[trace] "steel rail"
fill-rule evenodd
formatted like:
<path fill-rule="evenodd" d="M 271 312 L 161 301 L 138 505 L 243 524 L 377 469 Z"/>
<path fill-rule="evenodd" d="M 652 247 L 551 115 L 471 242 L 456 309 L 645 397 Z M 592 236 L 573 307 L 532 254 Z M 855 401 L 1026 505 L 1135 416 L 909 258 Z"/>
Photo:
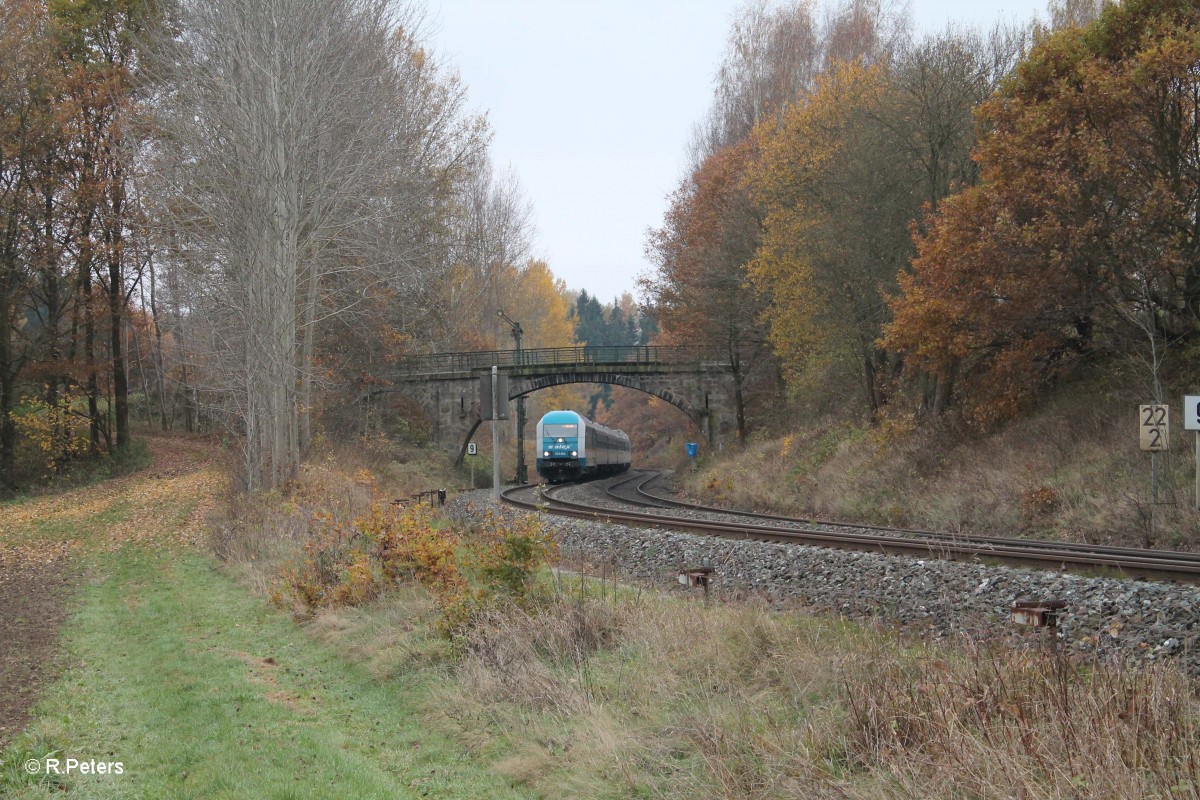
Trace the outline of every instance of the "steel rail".
<path fill-rule="evenodd" d="M 861 523 L 849 523 L 807 518 L 795 518 L 757 512 L 750 512 L 678 501 L 648 492 L 645 487 L 662 473 L 644 470 L 637 475 L 606 488 L 606 493 L 618 501 L 655 507 L 667 507 L 699 512 L 722 514 L 797 525 L 818 525 L 836 528 L 877 531 L 889 534 L 901 534 L 923 539 L 950 542 L 970 541 L 974 543 L 1013 547 L 1040 548 L 1077 552 L 1092 556 L 1100 555 L 1137 558 L 1152 554 L 1182 563 L 1194 563 L 1200 573 L 1200 554 L 1170 550 L 1156 550 L 1110 545 L 1051 541 L 980 535 L 966 535 L 920 529 L 909 529 Z M 648 500 L 621 497 L 610 490 L 639 479 L 643 479 L 633 488 L 638 496 Z"/>
<path fill-rule="evenodd" d="M 1082 571 L 1115 571 L 1125 577 L 1200 582 L 1200 568 L 1192 554 L 1180 554 L 1173 551 L 1152 551 L 1127 548 L 1117 554 L 1077 549 L 1060 543 L 1038 542 L 1032 548 L 1027 540 L 975 540 L 968 537 L 929 538 L 897 535 L 879 527 L 843 525 L 841 531 L 726 522 L 715 522 L 609 509 L 563 500 L 554 496 L 565 486 L 540 491 L 540 502 L 518 500 L 516 494 L 537 487 L 525 486 L 508 490 L 503 495 L 505 501 L 517 506 L 568 516 L 640 527 L 653 527 L 726 538 L 815 546 L 944 560 L 991 561 L 1046 569 Z M 853 532 L 856 529 L 874 531 L 870 533 Z"/>

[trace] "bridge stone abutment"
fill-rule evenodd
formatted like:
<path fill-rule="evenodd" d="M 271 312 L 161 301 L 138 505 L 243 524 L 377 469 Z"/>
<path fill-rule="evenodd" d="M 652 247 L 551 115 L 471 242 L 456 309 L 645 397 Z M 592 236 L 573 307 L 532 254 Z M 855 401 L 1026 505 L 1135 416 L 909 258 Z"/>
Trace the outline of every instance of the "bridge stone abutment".
<path fill-rule="evenodd" d="M 431 440 L 449 450 L 453 448 L 459 461 L 463 455 L 456 452 L 460 445 L 465 452 L 465 444 L 481 423 L 478 393 L 480 375 L 468 372 L 464 374 L 440 376 L 434 379 L 398 382 L 394 387 L 380 392 L 397 394 L 411 401 L 425 413 L 430 425 L 429 436 Z"/>

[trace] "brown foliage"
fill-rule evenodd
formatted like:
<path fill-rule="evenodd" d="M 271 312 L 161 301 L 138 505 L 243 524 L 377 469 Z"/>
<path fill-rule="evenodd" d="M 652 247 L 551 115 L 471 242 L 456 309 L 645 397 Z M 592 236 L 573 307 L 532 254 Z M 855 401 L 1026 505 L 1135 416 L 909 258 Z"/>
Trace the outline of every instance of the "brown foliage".
<path fill-rule="evenodd" d="M 295 605 L 307 615 L 323 608 L 360 605 L 375 599 L 385 588 L 406 582 L 417 582 L 432 594 L 439 613 L 438 631 L 451 638 L 459 638 L 469 631 L 480 614 L 500 599 L 523 606 L 534 598 L 533 582 L 537 572 L 556 553 L 554 542 L 535 515 L 513 519 L 489 513 L 467 527 L 445 526 L 435 519 L 431 508 L 422 506 L 403 508 L 384 502 L 374 502 L 367 512 L 352 519 L 325 511 L 317 512 L 300 553 L 280 569 L 270 596 L 277 605 Z"/>
<path fill-rule="evenodd" d="M 918 255 L 892 303 L 895 318 L 882 342 L 905 353 L 911 364 L 943 377 L 960 374 L 960 395 L 971 418 L 983 425 L 1015 415 L 1025 399 L 1073 369 L 1080 359 L 1101 351 L 1135 352 L 1152 366 L 1147 382 L 1157 382 L 1162 352 L 1195 335 L 1200 316 L 1200 163 L 1194 157 L 1200 138 L 1200 84 L 1193 66 L 1200 60 L 1200 14 L 1192 4 L 1163 0 L 1110 7 L 1087 31 L 1067 30 L 1044 40 L 997 95 L 982 107 L 982 119 L 991 130 L 977 151 L 982 183 L 943 204 L 924 235 L 917 235 Z"/>
<path fill-rule="evenodd" d="M 762 212 L 752 201 L 745 185 L 746 173 L 757 156 L 756 140 L 747 139 L 711 154 L 674 194 L 662 228 L 651 231 L 646 251 L 659 267 L 654 275 L 641 279 L 641 286 L 655 307 L 666 344 L 703 344 L 721 352 L 734 372 L 736 412 L 739 439 L 747 433 L 747 405 L 754 406 L 753 398 L 746 398 L 745 383 L 752 373 L 774 373 L 774 362 L 766 345 L 765 323 L 760 317 L 765 301 L 748 282 L 747 268 L 759 244 Z"/>
<path fill-rule="evenodd" d="M 748 139 L 712 154 L 674 193 L 662 228 L 652 231 L 646 250 L 659 266 L 655 275 L 642 280 L 642 285 L 653 300 L 667 341 L 674 343 L 731 343 L 754 333 L 754 318 L 759 302 L 746 280 L 745 268 L 757 248 L 760 219 L 743 186 L 745 172 L 756 155 L 756 146 Z"/>

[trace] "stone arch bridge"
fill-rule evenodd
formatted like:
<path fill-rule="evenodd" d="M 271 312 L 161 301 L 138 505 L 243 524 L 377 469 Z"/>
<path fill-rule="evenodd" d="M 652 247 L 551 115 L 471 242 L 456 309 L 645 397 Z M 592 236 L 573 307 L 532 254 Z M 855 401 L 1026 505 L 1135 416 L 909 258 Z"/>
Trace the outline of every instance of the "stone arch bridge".
<path fill-rule="evenodd" d="M 579 346 L 575 347 L 435 354 L 403 361 L 385 377 L 385 385 L 372 391 L 371 396 L 396 392 L 420 405 L 432 422 L 432 439 L 456 454 L 456 462 L 461 462 L 470 439 L 480 424 L 480 379 L 489 375 L 493 365 L 508 378 L 508 401 L 551 387 L 575 383 L 596 383 L 623 386 L 648 393 L 674 406 L 696 424 L 713 450 L 720 449 L 735 433 L 733 372 L 726 358 L 700 348 L 652 346 Z"/>

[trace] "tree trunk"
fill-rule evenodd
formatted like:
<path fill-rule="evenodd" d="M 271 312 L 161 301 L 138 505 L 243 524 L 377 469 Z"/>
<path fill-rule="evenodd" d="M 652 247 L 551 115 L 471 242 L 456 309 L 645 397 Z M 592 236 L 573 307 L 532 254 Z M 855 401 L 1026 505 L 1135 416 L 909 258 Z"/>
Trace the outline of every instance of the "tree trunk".
<path fill-rule="evenodd" d="M 11 414 L 15 401 L 15 369 L 11 339 L 11 329 L 8 323 L 10 306 L 7 287 L 0 287 L 0 482 L 12 489 L 14 485 L 15 451 L 16 433 L 15 424 Z"/>
<path fill-rule="evenodd" d="M 863 354 L 862 360 L 863 368 L 864 387 L 871 418 L 874 422 L 880 408 L 874 359 L 872 353 L 868 352 Z"/>
<path fill-rule="evenodd" d="M 152 360 L 155 372 L 155 383 L 162 430 L 166 432 L 171 429 L 173 422 L 173 411 L 169 420 L 166 399 L 166 380 L 162 344 L 162 333 L 158 313 L 156 289 L 156 278 L 154 265 L 152 260 L 148 266 L 150 300 L 149 304 L 154 335 L 154 340 L 152 344 Z"/>
<path fill-rule="evenodd" d="M 83 278 L 84 350 L 84 356 L 86 368 L 86 387 L 88 402 L 90 450 L 93 456 L 100 452 L 100 415 L 98 401 L 98 383 L 95 353 L 95 324 L 93 314 L 90 269 Z"/>
<path fill-rule="evenodd" d="M 118 450 L 128 444 L 129 434 L 128 379 L 124 351 L 124 339 L 125 307 L 124 286 L 121 267 L 114 258 L 109 265 L 109 282 L 108 305 L 110 328 L 110 342 L 112 365 L 112 389 L 115 418 L 115 446 Z"/>
<path fill-rule="evenodd" d="M 745 445 L 746 429 L 746 422 L 744 392 L 744 376 L 742 370 L 742 364 L 735 344 L 731 351 L 731 367 L 733 372 L 736 431 L 739 445 Z"/>
<path fill-rule="evenodd" d="M 137 370 L 141 384 L 144 407 L 145 422 L 149 425 L 153 420 L 153 411 L 151 405 L 150 387 L 145 367 L 145 358 L 141 346 L 141 339 L 136 330 L 132 330 L 131 337 L 134 362 L 137 366 Z M 144 296 L 142 299 L 144 308 Z M 128 352 L 128 342 L 126 346 Z"/>
<path fill-rule="evenodd" d="M 95 339 L 94 310 L 92 306 L 92 227 L 94 219 L 93 211 L 89 209 L 82 214 L 79 239 L 80 248 L 76 273 L 76 290 L 78 299 L 73 313 L 70 355 L 72 360 L 76 357 L 80 322 L 83 330 L 82 355 L 85 365 L 85 385 L 88 401 L 89 436 L 90 454 L 94 456 L 99 453 L 100 423 L 98 403 L 98 384 L 95 363 Z"/>
<path fill-rule="evenodd" d="M 113 402 L 110 410 L 115 412 L 115 448 L 122 449 L 129 443 L 128 377 L 126 367 L 124 342 L 126 301 L 124 267 L 125 184 L 123 170 L 117 164 L 108 178 L 106 189 L 108 193 L 107 217 L 104 221 L 104 233 L 108 274 L 107 292 L 110 339 Z"/>
<path fill-rule="evenodd" d="M 954 384 L 956 370 L 956 366 L 951 366 L 937 374 L 932 410 L 933 416 L 939 416 L 945 412 L 948 407 Z"/>
<path fill-rule="evenodd" d="M 308 266 L 305 314 L 300 368 L 299 421 L 299 453 L 302 457 L 307 454 L 312 442 L 313 376 L 314 365 L 313 361 L 319 281 L 319 272 L 315 263 Z"/>

